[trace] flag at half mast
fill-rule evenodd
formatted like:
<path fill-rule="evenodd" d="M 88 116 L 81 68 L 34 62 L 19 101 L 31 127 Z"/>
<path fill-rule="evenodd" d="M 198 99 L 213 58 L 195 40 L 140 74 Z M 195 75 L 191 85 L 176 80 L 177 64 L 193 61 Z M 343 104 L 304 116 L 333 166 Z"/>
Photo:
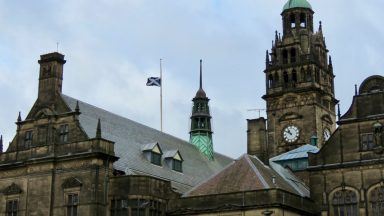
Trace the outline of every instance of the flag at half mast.
<path fill-rule="evenodd" d="M 161 78 L 159 77 L 149 77 L 146 84 L 148 86 L 154 86 L 161 87 Z"/>

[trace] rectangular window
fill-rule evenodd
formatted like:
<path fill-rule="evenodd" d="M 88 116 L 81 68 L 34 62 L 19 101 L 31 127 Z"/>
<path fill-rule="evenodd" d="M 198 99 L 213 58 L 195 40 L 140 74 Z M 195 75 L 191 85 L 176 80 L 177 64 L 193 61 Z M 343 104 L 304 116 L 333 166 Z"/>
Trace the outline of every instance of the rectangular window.
<path fill-rule="evenodd" d="M 26 131 L 25 133 L 24 144 L 25 148 L 29 148 L 32 144 L 33 136 L 33 132 L 31 131 Z"/>
<path fill-rule="evenodd" d="M 69 194 L 67 198 L 67 216 L 77 216 L 78 214 L 78 209 L 79 199 L 78 194 Z"/>
<path fill-rule="evenodd" d="M 59 139 L 60 143 L 64 143 L 68 142 L 69 127 L 68 124 L 64 124 L 66 125 L 62 125 L 60 126 L 60 130 Z"/>
<path fill-rule="evenodd" d="M 153 164 L 161 166 L 161 154 L 155 153 L 156 152 L 151 152 L 151 163 L 153 163 Z"/>
<path fill-rule="evenodd" d="M 179 172 L 182 172 L 182 161 L 174 159 L 173 158 L 173 163 L 172 167 L 173 165 L 172 169 Z"/>
<path fill-rule="evenodd" d="M 125 200 L 120 199 L 116 200 L 112 200 L 111 207 L 111 216 L 124 216 L 128 215 L 128 200 Z"/>
<path fill-rule="evenodd" d="M 8 200 L 6 203 L 6 216 L 17 216 L 18 214 L 18 200 Z"/>
<path fill-rule="evenodd" d="M 367 150 L 371 150 L 375 147 L 373 134 L 371 133 L 367 133 L 369 134 L 362 134 L 361 137 L 361 142 L 362 150 L 367 151 Z"/>

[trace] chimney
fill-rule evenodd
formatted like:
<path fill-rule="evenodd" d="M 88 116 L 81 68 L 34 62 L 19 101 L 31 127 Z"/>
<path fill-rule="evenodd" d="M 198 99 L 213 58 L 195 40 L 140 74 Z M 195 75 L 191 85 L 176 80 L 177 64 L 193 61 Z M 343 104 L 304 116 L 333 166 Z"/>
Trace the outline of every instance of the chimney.
<path fill-rule="evenodd" d="M 48 103 L 54 101 L 62 92 L 63 68 L 64 63 L 65 65 L 64 55 L 57 52 L 46 54 L 40 56 L 40 60 L 38 62 L 40 65 L 39 86 L 38 95 L 38 100 L 43 103 Z"/>
<path fill-rule="evenodd" d="M 267 136 L 266 129 L 266 119 L 262 117 L 261 118 L 255 119 L 247 120 L 248 124 L 247 137 L 247 154 L 256 156 L 266 164 L 268 164 L 268 155 L 266 137 Z"/>

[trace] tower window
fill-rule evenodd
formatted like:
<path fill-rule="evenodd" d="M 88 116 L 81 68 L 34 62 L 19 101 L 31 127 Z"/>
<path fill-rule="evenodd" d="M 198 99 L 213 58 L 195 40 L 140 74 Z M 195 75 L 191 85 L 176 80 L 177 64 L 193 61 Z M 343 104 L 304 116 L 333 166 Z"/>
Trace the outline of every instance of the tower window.
<path fill-rule="evenodd" d="M 295 14 L 291 14 L 290 16 L 290 20 L 291 28 L 296 28 L 296 19 Z"/>
<path fill-rule="evenodd" d="M 306 80 L 307 82 L 311 82 L 312 80 L 312 73 L 310 69 L 308 69 L 307 72 Z"/>
<path fill-rule="evenodd" d="M 31 131 L 26 131 L 24 140 L 24 144 L 25 148 L 29 148 L 32 144 L 33 136 L 33 132 Z"/>
<path fill-rule="evenodd" d="M 273 86 L 273 77 L 271 73 L 268 78 L 268 88 L 272 88 Z"/>
<path fill-rule="evenodd" d="M 284 79 L 284 83 L 286 84 L 290 81 L 289 80 L 288 74 L 285 70 L 283 74 Z"/>
<path fill-rule="evenodd" d="M 6 203 L 6 216 L 17 216 L 18 214 L 18 200 L 16 199 L 14 200 L 8 200 Z"/>
<path fill-rule="evenodd" d="M 282 53 L 283 60 L 283 64 L 287 64 L 288 62 L 288 51 L 284 49 Z"/>
<path fill-rule="evenodd" d="M 78 215 L 77 211 L 78 209 L 79 199 L 78 194 L 69 194 L 67 197 L 67 216 L 76 216 Z"/>
<path fill-rule="evenodd" d="M 60 143 L 64 143 L 68 142 L 69 127 L 68 124 L 64 124 L 66 125 L 61 125 L 60 128 L 60 132 L 59 137 Z"/>
<path fill-rule="evenodd" d="M 306 16 L 304 13 L 301 13 L 300 16 L 300 27 L 302 28 L 306 28 L 307 25 Z"/>
<path fill-rule="evenodd" d="M 297 83 L 297 73 L 294 69 L 292 72 L 292 81 L 295 83 Z"/>
<path fill-rule="evenodd" d="M 291 62 L 291 63 L 295 63 L 296 61 L 296 49 L 294 48 L 292 48 L 290 52 L 291 56 L 290 55 L 291 59 L 290 58 Z"/>

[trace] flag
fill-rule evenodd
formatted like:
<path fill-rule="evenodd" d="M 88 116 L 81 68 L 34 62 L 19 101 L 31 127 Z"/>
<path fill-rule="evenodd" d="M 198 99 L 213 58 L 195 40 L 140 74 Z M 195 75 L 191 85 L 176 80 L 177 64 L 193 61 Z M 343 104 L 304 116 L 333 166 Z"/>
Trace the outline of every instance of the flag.
<path fill-rule="evenodd" d="M 148 78 L 146 85 L 149 86 L 154 86 L 161 87 L 161 78 L 159 77 L 152 77 Z"/>

